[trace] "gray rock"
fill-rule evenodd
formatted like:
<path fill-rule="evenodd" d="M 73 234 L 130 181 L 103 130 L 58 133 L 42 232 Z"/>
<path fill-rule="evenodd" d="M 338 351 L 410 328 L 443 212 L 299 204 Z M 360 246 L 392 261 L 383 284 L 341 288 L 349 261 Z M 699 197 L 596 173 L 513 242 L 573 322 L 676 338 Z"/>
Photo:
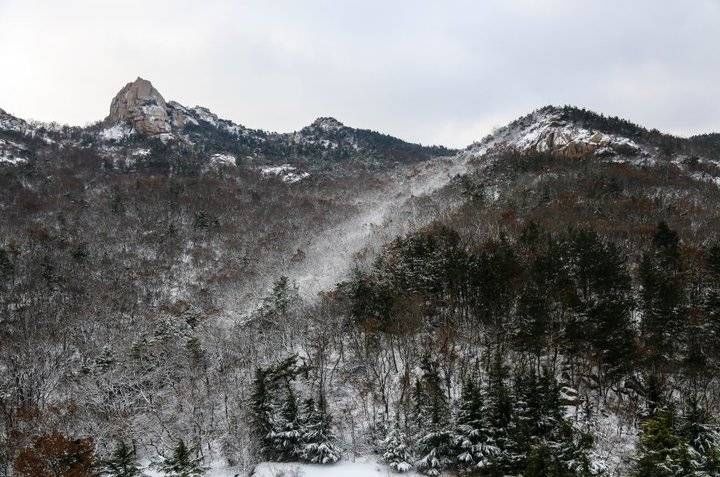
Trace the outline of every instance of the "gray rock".
<path fill-rule="evenodd" d="M 151 136 L 171 132 L 172 128 L 170 115 L 168 111 L 168 106 L 161 94 L 148 81 L 139 77 L 133 82 L 129 83 L 121 89 L 112 101 L 107 121 L 113 124 L 125 122 L 130 123 L 138 133 Z"/>

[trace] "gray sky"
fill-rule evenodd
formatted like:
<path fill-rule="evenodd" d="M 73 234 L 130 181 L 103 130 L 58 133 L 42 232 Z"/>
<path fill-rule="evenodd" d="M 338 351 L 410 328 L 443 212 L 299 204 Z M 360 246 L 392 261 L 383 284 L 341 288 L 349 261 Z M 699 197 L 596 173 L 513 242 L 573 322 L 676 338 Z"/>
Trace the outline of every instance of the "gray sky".
<path fill-rule="evenodd" d="M 190 106 L 202 104 L 218 114 L 246 126 L 278 131 L 297 130 L 319 116 L 331 115 L 351 126 L 375 129 L 417 142 L 464 146 L 511 120 L 544 104 L 574 104 L 682 135 L 720 130 L 720 0 L 533 1 L 529 0 L 422 1 L 330 0 L 279 1 L 0 0 L 0 108 L 20 117 L 82 125 L 106 117 L 112 96 L 126 83 L 140 76 L 150 80 L 164 96 Z"/>

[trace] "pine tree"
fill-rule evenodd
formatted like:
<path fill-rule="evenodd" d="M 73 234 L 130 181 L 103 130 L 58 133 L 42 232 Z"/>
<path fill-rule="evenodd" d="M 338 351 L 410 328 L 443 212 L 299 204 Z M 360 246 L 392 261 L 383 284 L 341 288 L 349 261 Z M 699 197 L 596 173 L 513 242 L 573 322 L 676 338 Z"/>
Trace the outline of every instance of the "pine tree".
<path fill-rule="evenodd" d="M 416 468 L 425 475 L 437 476 L 453 462 L 453 437 L 451 432 L 448 428 L 449 408 L 442 387 L 436 364 L 428 356 L 424 356 L 421 366 L 423 370 L 422 378 L 417 381 L 415 393 L 416 421 L 418 428 L 417 440 L 418 453 L 421 457 L 415 464 Z"/>
<path fill-rule="evenodd" d="M 193 457 L 196 453 L 194 450 L 186 446 L 184 440 L 180 439 L 176 447 L 174 448 L 170 457 L 164 459 L 158 466 L 159 470 L 164 473 L 167 477 L 196 477 L 201 476 L 205 473 L 206 469 L 202 467 L 202 457 Z"/>
<path fill-rule="evenodd" d="M 297 400 L 293 390 L 289 383 L 287 383 L 285 400 L 279 417 L 273 425 L 273 429 L 270 434 L 269 438 L 271 442 L 272 454 L 276 460 L 285 462 L 290 461 L 294 461 L 300 458 L 301 446 L 301 432 L 298 417 Z"/>
<path fill-rule="evenodd" d="M 574 318 L 569 325 L 572 329 L 565 329 L 566 338 L 570 341 L 565 346 L 576 354 L 586 354 L 599 366 L 602 374 L 613 379 L 624 373 L 630 364 L 634 349 L 634 338 L 631 320 L 632 297 L 631 288 L 631 279 L 626 268 L 625 260 L 619 248 L 613 244 L 602 241 L 595 232 L 587 231 L 571 232 L 568 242 L 564 243 L 566 270 L 573 285 L 568 301 L 573 312 Z"/>
<path fill-rule="evenodd" d="M 541 442 L 540 444 L 533 446 L 528 455 L 527 464 L 523 473 L 523 477 L 569 477 L 575 474 L 570 474 L 567 470 L 562 467 L 557 459 L 553 456 L 551 447 Z"/>
<path fill-rule="evenodd" d="M 501 353 L 496 352 L 488 376 L 486 387 L 486 413 L 488 435 L 495 447 L 494 453 L 487 466 L 491 475 L 503 475 L 510 472 L 517 467 L 517 445 L 509 431 L 511 423 L 513 410 L 513 398 L 512 393 L 507 384 L 508 372 L 503 362 Z"/>
<path fill-rule="evenodd" d="M 455 449 L 457 465 L 460 470 L 466 472 L 471 472 L 489 467 L 499 451 L 491 437 L 487 420 L 485 415 L 486 411 L 483 401 L 482 391 L 476 384 L 474 378 L 470 378 L 465 381 L 462 389 L 460 406 L 455 427 Z"/>
<path fill-rule="evenodd" d="M 273 459 L 272 444 L 270 436 L 273 429 L 273 418 L 272 397 L 267 386 L 267 372 L 261 368 L 257 368 L 253 384 L 253 390 L 251 398 L 251 434 L 256 447 L 256 453 L 258 458 L 263 459 Z"/>
<path fill-rule="evenodd" d="M 641 325 L 642 339 L 647 350 L 646 361 L 652 373 L 664 373 L 676 358 L 678 343 L 677 337 L 681 335 L 685 300 L 685 285 L 680 262 L 679 241 L 676 233 L 670 230 L 665 223 L 661 221 L 653 238 L 653 251 L 644 255 L 640 265 L 640 276 L 642 288 L 642 305 L 643 317 Z"/>
<path fill-rule="evenodd" d="M 638 447 L 638 454 L 634 472 L 634 477 L 672 477 L 690 475 L 690 470 L 689 456 L 686 444 L 677 432 L 675 411 L 671 409 L 658 410 L 660 411 L 642 423 Z"/>
<path fill-rule="evenodd" d="M 109 458 L 104 461 L 102 467 L 102 475 L 110 477 L 140 477 L 142 474 L 138 465 L 134 447 L 126 444 L 127 442 L 120 440 Z"/>
<path fill-rule="evenodd" d="M 720 242 L 709 248 L 705 262 L 705 282 L 707 291 L 705 301 L 702 305 L 707 316 L 706 332 L 705 337 L 707 341 L 706 346 L 713 354 L 716 367 L 720 362 Z"/>
<path fill-rule="evenodd" d="M 317 464 L 331 464 L 336 462 L 340 459 L 341 453 L 339 449 L 333 444 L 333 436 L 331 430 L 331 420 L 323 406 L 316 406 L 315 401 L 311 399 L 307 399 L 304 405 L 303 417 L 300 428 L 301 434 L 300 439 L 301 447 L 299 453 L 299 457 L 306 462 Z"/>
<path fill-rule="evenodd" d="M 679 433 L 687 443 L 694 472 L 698 475 L 720 475 L 720 433 L 712 421 L 710 414 L 700 406 L 698 400 L 695 396 L 691 396 L 688 401 L 686 409 L 679 426 Z"/>
<path fill-rule="evenodd" d="M 413 458 L 408 443 L 407 435 L 400 429 L 399 423 L 395 423 L 391 428 L 386 437 L 381 443 L 382 449 L 382 455 L 383 461 L 391 467 L 395 471 L 401 473 L 406 472 L 412 469 L 412 464 Z"/>
<path fill-rule="evenodd" d="M 564 476 L 577 475 L 588 470 L 587 450 L 592 446 L 592 442 L 564 419 L 558 383 L 553 375 L 545 369 L 539 377 L 533 370 L 516 378 L 515 402 L 511 429 L 515 450 L 517 470 L 523 470 L 523 475 L 549 475 Z"/>

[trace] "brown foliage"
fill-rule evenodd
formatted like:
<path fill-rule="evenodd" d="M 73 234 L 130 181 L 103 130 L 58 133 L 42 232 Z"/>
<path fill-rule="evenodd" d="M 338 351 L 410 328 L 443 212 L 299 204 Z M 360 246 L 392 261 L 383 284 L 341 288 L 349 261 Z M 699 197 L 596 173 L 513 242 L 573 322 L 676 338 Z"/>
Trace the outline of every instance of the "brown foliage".
<path fill-rule="evenodd" d="M 60 433 L 49 433 L 34 438 L 32 446 L 22 449 L 15 460 L 14 467 L 18 475 L 30 477 L 81 477 L 92 476 L 95 462 L 94 451 L 94 444 L 92 438 L 71 439 Z"/>

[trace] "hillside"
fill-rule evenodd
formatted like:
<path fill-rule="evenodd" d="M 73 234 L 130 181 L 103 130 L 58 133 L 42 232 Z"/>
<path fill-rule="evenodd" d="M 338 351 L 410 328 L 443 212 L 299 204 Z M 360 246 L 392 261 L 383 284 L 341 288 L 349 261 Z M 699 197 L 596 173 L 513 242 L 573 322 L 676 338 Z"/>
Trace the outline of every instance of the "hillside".
<path fill-rule="evenodd" d="M 73 449 L 89 438 L 96 458 L 108 458 L 120 442 L 130 443 L 139 462 L 169 459 L 181 438 L 204 463 L 239 473 L 249 472 L 259 461 L 330 463 L 360 455 L 374 470 L 376 457 L 395 470 L 493 475 L 576 475 L 625 475 L 659 455 L 681 475 L 691 466 L 698 476 L 717 473 L 720 345 L 720 251 L 720 144 L 715 133 L 683 139 L 578 108 L 549 106 L 530 113 L 460 151 L 418 145 L 324 117 L 295 133 L 273 133 L 247 128 L 202 109 L 168 101 L 148 82 L 139 78 L 125 86 L 112 101 L 108 117 L 86 128 L 24 121 L 0 110 L 0 355 L 0 476 L 37 450 L 48 435 Z"/>

